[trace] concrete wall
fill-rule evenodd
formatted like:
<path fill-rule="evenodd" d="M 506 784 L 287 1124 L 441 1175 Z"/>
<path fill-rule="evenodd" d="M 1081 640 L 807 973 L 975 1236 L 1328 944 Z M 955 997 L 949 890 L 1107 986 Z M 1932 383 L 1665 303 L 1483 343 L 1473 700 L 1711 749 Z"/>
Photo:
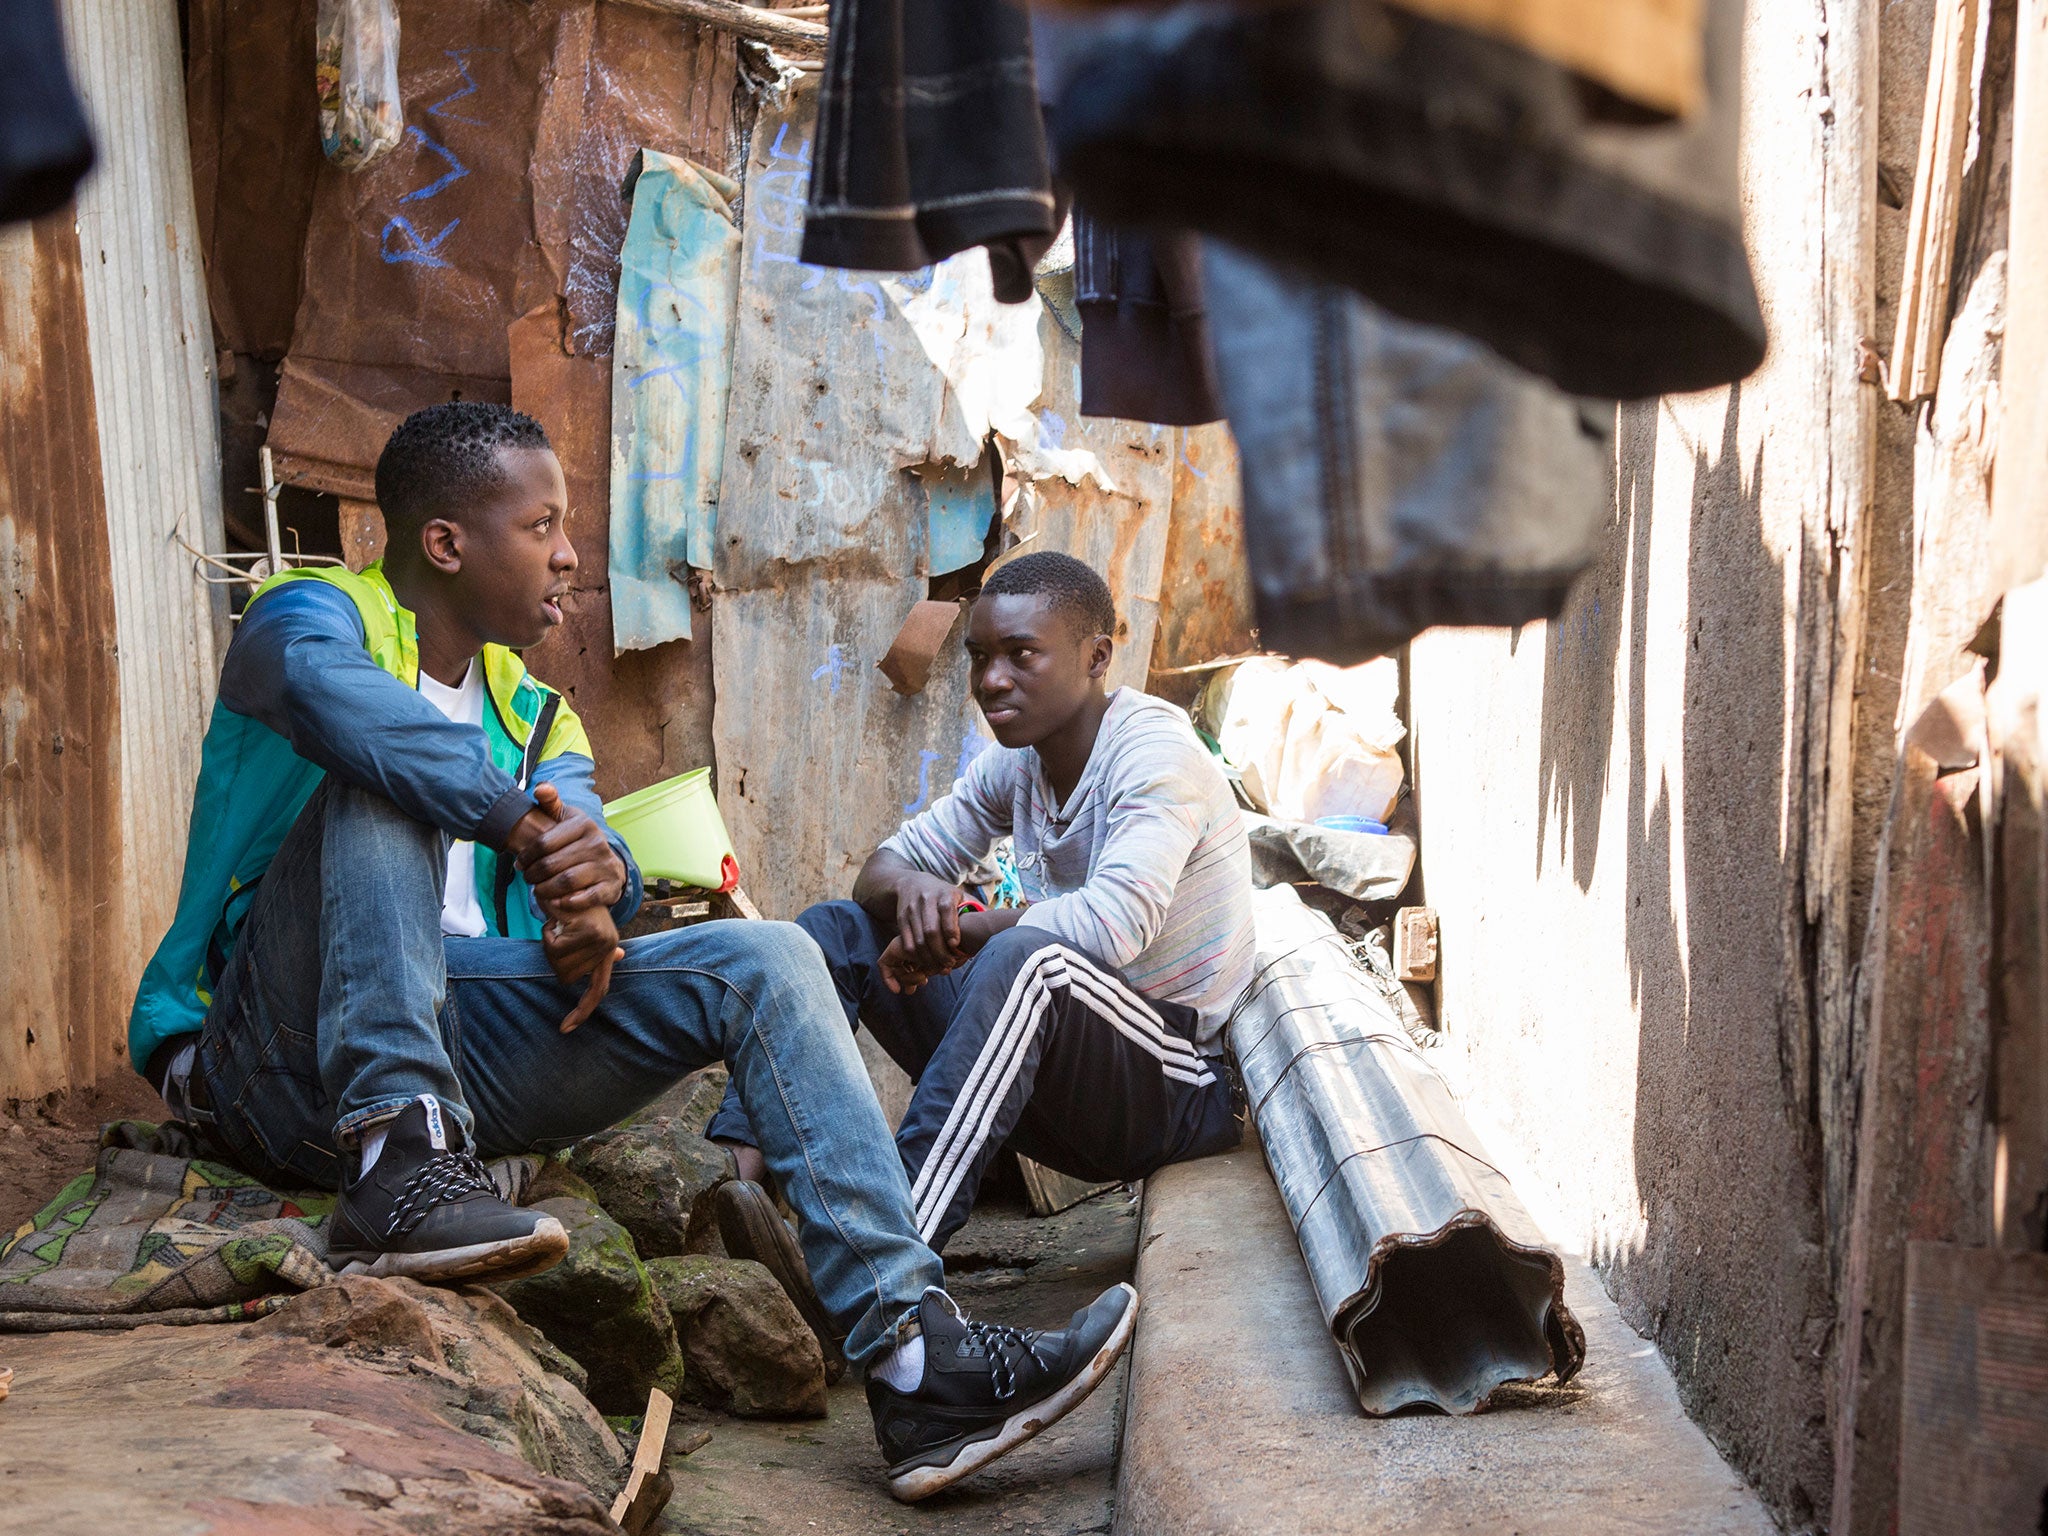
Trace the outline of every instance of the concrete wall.
<path fill-rule="evenodd" d="M 1774 343 L 1765 367 L 1737 388 L 1623 407 L 1617 437 L 1614 527 L 1603 556 L 1557 622 L 1506 631 L 1433 632 L 1412 647 L 1411 702 L 1426 898 L 1441 914 L 1446 1055 L 1482 1115 L 1501 1127 L 1539 1186 L 1531 1191 L 1598 1264 L 1626 1317 L 1665 1353 L 1701 1425 L 1794 1529 L 1825 1522 L 1830 1493 L 1826 1384 L 1833 1312 L 1829 1236 L 1843 1183 L 1844 1073 L 1858 849 L 1867 852 L 1883 797 L 1852 793 L 1856 708 L 1876 389 L 1857 385 L 1853 348 L 1872 323 L 1877 12 L 1792 4 L 1752 7 L 1745 40 L 1744 201 L 1750 248 Z"/>

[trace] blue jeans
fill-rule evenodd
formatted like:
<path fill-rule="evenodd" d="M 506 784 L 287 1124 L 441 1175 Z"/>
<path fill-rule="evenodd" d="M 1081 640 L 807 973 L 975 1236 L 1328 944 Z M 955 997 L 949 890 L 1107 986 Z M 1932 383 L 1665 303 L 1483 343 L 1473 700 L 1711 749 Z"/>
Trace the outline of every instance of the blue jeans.
<path fill-rule="evenodd" d="M 626 941 L 603 1005 L 573 1034 L 558 1032 L 579 993 L 556 980 L 537 941 L 442 937 L 439 928 L 447 839 L 377 794 L 327 778 L 309 801 L 267 869 L 217 986 L 197 1054 L 207 1136 L 245 1170 L 283 1187 L 337 1187 L 343 1176 L 342 1151 L 419 1094 L 432 1094 L 463 1123 L 481 1156 L 560 1148 L 615 1124 L 693 1070 L 724 1059 L 774 1177 L 796 1214 L 811 1276 L 857 1362 L 877 1352 L 926 1287 L 943 1283 L 941 1261 L 918 1236 L 903 1168 L 816 945 L 795 925 L 731 920 Z"/>

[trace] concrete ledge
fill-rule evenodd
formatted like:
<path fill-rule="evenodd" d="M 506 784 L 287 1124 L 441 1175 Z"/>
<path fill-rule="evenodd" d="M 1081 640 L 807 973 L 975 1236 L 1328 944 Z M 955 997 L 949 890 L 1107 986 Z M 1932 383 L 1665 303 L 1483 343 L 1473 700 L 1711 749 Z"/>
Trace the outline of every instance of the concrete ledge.
<path fill-rule="evenodd" d="M 1661 1357 L 1623 1323 L 1591 1269 L 1568 1260 L 1567 1299 L 1587 1331 L 1588 1363 L 1571 1385 L 1504 1389 L 1493 1411 L 1464 1419 L 1425 1414 L 1371 1421 L 1358 1412 L 1278 1197 L 1255 1144 L 1234 1153 L 1167 1169 L 1147 1182 L 1137 1275 L 1144 1306 L 1133 1347 L 1114 1527 L 1116 1536 L 1329 1536 L 1446 1533 L 1684 1533 L 1688 1536 L 1774 1536 L 1772 1519 L 1684 1413 Z"/>

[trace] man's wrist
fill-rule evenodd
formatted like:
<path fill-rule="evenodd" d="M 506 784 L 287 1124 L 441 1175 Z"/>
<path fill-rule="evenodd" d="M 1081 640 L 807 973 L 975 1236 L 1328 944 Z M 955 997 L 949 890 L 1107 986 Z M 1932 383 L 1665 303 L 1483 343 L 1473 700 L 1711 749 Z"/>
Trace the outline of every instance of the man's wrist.
<path fill-rule="evenodd" d="M 546 831 L 556 823 L 536 806 L 515 822 L 504 837 L 503 849 L 517 860 L 523 858 Z"/>

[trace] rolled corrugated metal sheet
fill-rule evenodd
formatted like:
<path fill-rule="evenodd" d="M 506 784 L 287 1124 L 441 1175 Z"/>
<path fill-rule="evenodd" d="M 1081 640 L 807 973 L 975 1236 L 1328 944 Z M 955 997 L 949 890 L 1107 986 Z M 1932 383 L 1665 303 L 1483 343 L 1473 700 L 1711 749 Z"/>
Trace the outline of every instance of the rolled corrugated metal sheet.
<path fill-rule="evenodd" d="M 1290 886 L 1255 893 L 1258 948 L 1253 981 L 1233 1016 L 1229 1036 L 1264 1148 L 1323 1311 L 1364 1411 L 1379 1416 L 1419 1404 L 1454 1413 L 1474 1413 L 1504 1384 L 1575 1375 L 1584 1359 L 1584 1334 L 1564 1303 L 1564 1267 L 1500 1171 L 1489 1162 L 1445 1082 L 1408 1037 L 1390 1000 L 1352 957 L 1329 919 L 1303 905 Z"/>
<path fill-rule="evenodd" d="M 172 915 L 182 866 L 191 794 L 217 677 L 217 647 L 226 618 L 211 589 L 197 580 L 187 544 L 213 553 L 222 547 L 221 486 L 212 327 L 203 276 L 192 182 L 176 7 L 153 0 L 63 0 L 68 52 L 101 149 L 99 168 L 80 188 L 77 217 L 119 639 L 123 871 L 107 888 L 133 903 L 126 915 L 134 947 L 125 981 L 130 986 Z M 118 1038 L 100 1052 L 102 1069 L 122 1053 Z"/>

